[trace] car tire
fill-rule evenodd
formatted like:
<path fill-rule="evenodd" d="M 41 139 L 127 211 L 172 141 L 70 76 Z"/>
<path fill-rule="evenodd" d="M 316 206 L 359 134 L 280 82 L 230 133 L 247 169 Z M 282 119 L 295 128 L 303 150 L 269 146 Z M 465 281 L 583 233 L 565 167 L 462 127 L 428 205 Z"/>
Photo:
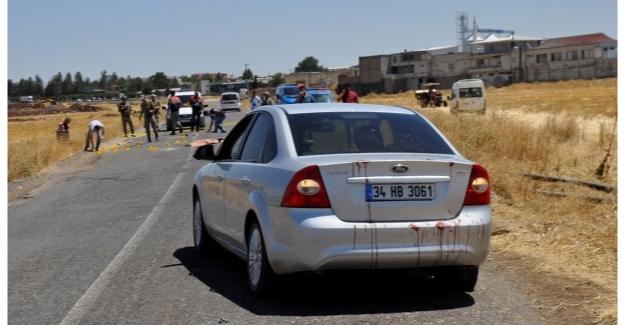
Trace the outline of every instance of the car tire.
<path fill-rule="evenodd" d="M 247 279 L 248 285 L 253 296 L 262 297 L 272 294 L 277 286 L 278 278 L 279 277 L 273 270 L 268 262 L 266 251 L 262 234 L 260 227 L 256 221 L 249 227 L 247 239 Z"/>
<path fill-rule="evenodd" d="M 443 268 L 442 275 L 443 281 L 447 283 L 452 290 L 456 290 L 466 292 L 473 292 L 478 279 L 479 270 L 479 266 L 451 266 Z"/>
<path fill-rule="evenodd" d="M 201 205 L 199 198 L 196 196 L 194 197 L 193 212 L 193 234 L 195 251 L 201 255 L 206 255 L 211 249 L 213 245 L 213 241 L 210 237 L 207 230 L 203 220 L 203 215 Z"/>

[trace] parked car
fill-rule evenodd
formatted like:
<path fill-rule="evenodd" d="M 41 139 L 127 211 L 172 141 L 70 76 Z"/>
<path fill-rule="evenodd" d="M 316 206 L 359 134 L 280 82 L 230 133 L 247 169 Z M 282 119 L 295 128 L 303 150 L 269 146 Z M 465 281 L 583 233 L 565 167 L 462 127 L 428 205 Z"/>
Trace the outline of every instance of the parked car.
<path fill-rule="evenodd" d="M 202 254 L 209 254 L 215 242 L 247 262 L 247 283 L 253 295 L 262 296 L 271 293 L 280 276 L 293 273 L 345 269 L 417 269 L 434 271 L 435 276 L 458 290 L 472 291 L 477 281 L 479 267 L 487 258 L 491 228 L 490 183 L 486 169 L 463 157 L 434 125 L 422 115 L 408 108 L 361 104 L 314 104 L 263 106 L 247 114 L 232 130 L 215 152 L 212 144 L 199 147 L 194 158 L 210 161 L 197 172 L 193 185 L 193 235 L 195 249 Z"/>
<path fill-rule="evenodd" d="M 175 95 L 179 97 L 181 101 L 182 105 L 179 111 L 178 120 L 183 127 L 191 127 L 192 119 L 192 108 L 190 105 L 190 98 L 196 93 L 193 91 L 184 91 L 180 92 L 176 92 Z M 176 127 L 171 125 L 171 120 L 166 117 L 165 122 L 165 128 L 159 128 L 162 130 L 173 131 Z M 203 114 L 200 118 L 200 128 L 206 128 L 205 121 Z M 165 101 L 165 105 L 162 106 L 163 112 L 166 112 L 169 95 Z M 208 105 L 204 104 L 205 109 Z"/>
<path fill-rule="evenodd" d="M 335 102 L 333 93 L 330 89 L 324 88 L 307 88 L 307 93 L 311 95 L 315 99 L 315 103 L 331 103 Z"/>
<path fill-rule="evenodd" d="M 240 98 L 239 93 L 233 92 L 225 92 L 221 94 L 220 102 L 221 106 L 221 109 L 225 111 L 228 110 L 232 110 L 241 111 L 241 102 Z"/>

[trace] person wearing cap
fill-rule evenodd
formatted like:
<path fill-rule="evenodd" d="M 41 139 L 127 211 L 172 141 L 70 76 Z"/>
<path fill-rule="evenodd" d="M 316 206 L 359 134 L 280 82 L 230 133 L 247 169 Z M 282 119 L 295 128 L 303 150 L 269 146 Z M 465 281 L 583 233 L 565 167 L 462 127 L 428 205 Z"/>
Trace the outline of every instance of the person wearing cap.
<path fill-rule="evenodd" d="M 56 130 L 56 134 L 57 140 L 68 140 L 69 138 L 69 133 L 70 123 L 72 119 L 70 117 L 66 117 L 63 121 L 59 123 Z"/>
<path fill-rule="evenodd" d="M 128 137 L 127 126 L 131 127 L 130 128 L 132 138 L 133 137 L 135 137 L 134 132 L 134 126 L 131 117 L 131 113 L 132 111 L 130 106 L 127 102 L 126 97 L 122 97 L 122 101 L 118 106 L 118 111 L 120 112 L 122 120 L 122 124 L 124 135 L 124 137 Z"/>
<path fill-rule="evenodd" d="M 299 88 L 300 89 L 300 93 L 297 98 L 296 97 L 295 103 L 313 103 L 315 102 L 314 97 L 307 93 L 307 91 L 306 86 L 302 84 Z"/>
<path fill-rule="evenodd" d="M 156 94 L 151 94 L 151 102 L 153 107 L 155 108 L 153 117 L 158 128 L 159 125 L 160 109 L 160 103 L 157 99 L 157 98 Z"/>
<path fill-rule="evenodd" d="M 98 120 L 94 120 L 89 123 L 88 127 L 88 131 L 86 139 L 86 145 L 84 151 L 98 151 L 101 143 L 104 137 L 104 125 Z M 93 137 L 96 133 L 98 136 L 97 142 L 93 141 Z M 91 144 L 91 150 L 88 149 Z"/>
<path fill-rule="evenodd" d="M 148 143 L 152 142 L 150 134 L 150 128 L 151 126 L 155 136 L 155 140 L 158 141 L 158 127 L 154 119 L 154 112 L 159 110 L 153 106 L 152 102 L 147 100 L 144 96 L 141 96 L 141 111 L 139 117 L 139 121 L 141 121 L 142 117 L 145 115 L 144 127 L 147 135 Z"/>
<path fill-rule="evenodd" d="M 344 103 L 359 103 L 358 96 L 356 92 L 352 90 L 350 84 L 346 83 L 343 87 L 343 89 L 342 93 L 338 95 L 338 100 L 343 102 Z"/>
<path fill-rule="evenodd" d="M 261 99 L 260 106 L 274 105 L 273 104 L 273 102 L 270 96 L 269 92 L 266 91 L 261 94 Z"/>

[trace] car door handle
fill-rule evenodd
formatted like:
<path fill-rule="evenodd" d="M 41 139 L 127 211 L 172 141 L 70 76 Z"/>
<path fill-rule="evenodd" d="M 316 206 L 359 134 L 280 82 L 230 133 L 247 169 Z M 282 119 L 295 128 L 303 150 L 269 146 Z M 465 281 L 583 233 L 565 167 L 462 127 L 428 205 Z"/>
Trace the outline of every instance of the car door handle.
<path fill-rule="evenodd" d="M 250 183 L 250 181 L 246 176 L 241 179 L 241 180 L 244 186 L 245 185 L 249 185 Z"/>

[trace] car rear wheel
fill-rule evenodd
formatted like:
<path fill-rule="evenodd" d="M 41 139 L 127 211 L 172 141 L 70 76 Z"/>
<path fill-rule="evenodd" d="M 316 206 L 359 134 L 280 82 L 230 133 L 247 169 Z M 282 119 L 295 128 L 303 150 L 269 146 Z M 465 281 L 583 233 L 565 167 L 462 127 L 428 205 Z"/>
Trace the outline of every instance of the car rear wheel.
<path fill-rule="evenodd" d="M 258 223 L 254 222 L 250 227 L 248 232 L 247 267 L 247 281 L 250 289 L 253 295 L 259 297 L 266 296 L 272 293 L 276 288 L 278 277 L 272 269 L 268 262 L 262 234 Z"/>
<path fill-rule="evenodd" d="M 196 252 L 201 255 L 206 255 L 210 249 L 212 242 L 212 240 L 208 234 L 204 223 L 200 200 L 194 196 L 193 226 L 193 230 L 194 244 Z"/>
<path fill-rule="evenodd" d="M 477 266 L 449 266 L 451 267 L 446 267 L 442 270 L 442 274 L 443 281 L 447 283 L 451 289 L 466 292 L 473 292 L 478 279 L 479 267 Z"/>

